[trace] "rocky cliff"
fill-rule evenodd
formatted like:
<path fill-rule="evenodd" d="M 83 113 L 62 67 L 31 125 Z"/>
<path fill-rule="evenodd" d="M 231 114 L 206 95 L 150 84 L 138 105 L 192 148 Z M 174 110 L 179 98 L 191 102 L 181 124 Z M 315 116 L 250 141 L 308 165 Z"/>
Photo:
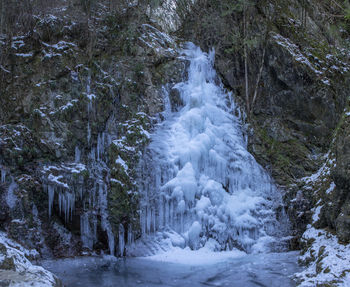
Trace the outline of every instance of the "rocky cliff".
<path fill-rule="evenodd" d="M 138 198 L 135 181 L 137 162 L 144 147 L 148 141 L 148 132 L 158 120 L 156 116 L 163 108 L 163 90 L 171 91 L 172 84 L 181 80 L 184 63 L 177 59 L 176 42 L 160 30 L 143 11 L 146 7 L 142 4 L 111 7 L 102 1 L 96 2 L 88 13 L 78 0 L 64 3 L 46 7 L 31 16 L 31 29 L 1 35 L 0 134 L 1 197 L 0 227 L 8 232 L 10 236 L 28 247 L 37 249 L 42 255 L 69 256 L 95 250 L 122 255 L 116 248 L 117 241 L 138 236 Z"/>
<path fill-rule="evenodd" d="M 246 130 L 249 142 L 248 147 L 258 160 L 271 174 L 284 191 L 285 207 L 290 219 L 294 237 L 290 242 L 290 248 L 302 248 L 305 255 L 300 259 L 310 267 L 299 277 L 307 287 L 326 282 L 337 285 L 348 277 L 345 267 L 336 269 L 335 265 L 346 266 L 346 256 L 349 240 L 348 150 L 347 145 L 348 112 L 349 56 L 347 43 L 349 36 L 348 23 L 344 18 L 344 12 L 338 3 L 326 1 L 289 1 L 238 1 L 234 3 L 230 1 L 198 1 L 186 17 L 188 19 L 181 28 L 181 34 L 207 49 L 214 47 L 216 51 L 216 68 L 228 90 L 234 91 L 237 100 L 246 114 Z M 340 261 L 327 259 L 332 254 L 339 254 Z M 337 240 L 345 246 L 336 248 Z M 327 244 L 331 246 L 325 251 Z"/>
<path fill-rule="evenodd" d="M 164 93 L 169 92 L 173 106 L 181 104 L 172 84 L 180 81 L 185 63 L 178 58 L 177 49 L 182 41 L 192 41 L 206 50 L 216 48 L 215 67 L 227 89 L 234 92 L 236 100 L 244 111 L 249 150 L 268 171 L 284 191 L 285 205 L 293 232 L 290 244 L 291 249 L 303 249 L 303 262 L 310 264 L 308 271 L 300 276 L 302 284 L 330 283 L 337 284 L 348 276 L 348 270 L 335 268 L 326 258 L 332 252 L 345 259 L 350 237 L 349 158 L 348 139 L 349 122 L 348 91 L 350 65 L 348 45 L 349 27 L 342 6 L 336 2 L 307 0 L 220 1 L 212 0 L 193 2 L 179 1 L 177 8 L 167 1 L 162 9 L 153 11 L 146 1 L 114 5 L 107 1 L 95 1 L 89 9 L 80 1 L 67 1 L 33 8 L 26 27 L 16 30 L 3 29 L 0 34 L 0 161 L 1 173 L 0 196 L 0 228 L 26 247 L 37 249 L 42 256 L 68 256 L 96 251 L 123 255 L 116 245 L 139 236 L 138 192 L 135 183 L 138 160 L 149 140 L 149 133 L 156 122 L 161 120 Z M 327 239 L 332 241 L 333 250 L 326 250 Z M 164 32 L 172 31 L 172 38 Z"/>

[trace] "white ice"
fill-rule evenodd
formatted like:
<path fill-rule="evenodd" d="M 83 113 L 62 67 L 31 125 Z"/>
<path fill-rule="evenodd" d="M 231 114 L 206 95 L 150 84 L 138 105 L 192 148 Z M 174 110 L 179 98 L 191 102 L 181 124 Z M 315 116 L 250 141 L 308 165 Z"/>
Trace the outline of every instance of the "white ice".
<path fill-rule="evenodd" d="M 235 105 L 231 95 L 222 88 L 213 69 L 214 52 L 204 53 L 193 44 L 188 44 L 182 55 L 189 60 L 188 79 L 176 85 L 183 103 L 181 110 L 172 113 L 168 110 L 164 114 L 166 118 L 151 136 L 151 143 L 140 165 L 140 174 L 139 187 L 141 195 L 140 220 L 143 237 L 162 232 L 165 239 L 170 234 L 177 233 L 189 248 L 194 249 L 202 249 L 210 239 L 216 240 L 219 246 L 218 250 L 231 250 L 235 247 L 250 252 L 260 252 L 268 250 L 267 246 L 273 242 L 275 237 L 282 228 L 276 218 L 275 208 L 281 204 L 281 196 L 270 177 L 246 150 L 246 140 L 242 131 L 242 119 L 235 114 L 241 114 Z M 176 240 L 174 245 L 178 244 L 182 240 Z M 169 102 L 166 94 L 165 104 Z"/>

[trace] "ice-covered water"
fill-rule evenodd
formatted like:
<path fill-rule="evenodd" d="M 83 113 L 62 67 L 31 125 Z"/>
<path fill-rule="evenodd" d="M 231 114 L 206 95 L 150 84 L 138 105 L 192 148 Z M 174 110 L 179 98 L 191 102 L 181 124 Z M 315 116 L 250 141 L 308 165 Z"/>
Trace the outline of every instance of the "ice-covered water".
<path fill-rule="evenodd" d="M 288 253 L 252 254 L 236 258 L 235 257 L 208 264 L 182 264 L 160 261 L 144 258 L 113 259 L 109 258 L 91 257 L 72 259 L 51 260 L 43 262 L 43 266 L 60 277 L 66 287 L 78 286 L 91 287 L 99 286 L 101 287 L 114 286 L 127 287 L 177 286 L 186 287 L 209 286 L 252 287 L 277 287 L 281 286 L 285 287 L 296 286 L 290 276 L 299 271 L 297 264 L 297 252 L 290 252 Z"/>
<path fill-rule="evenodd" d="M 142 231 L 143 243 L 147 241 L 157 242 L 159 248 L 153 244 L 154 253 L 162 249 L 169 249 L 169 246 L 189 247 L 195 250 L 210 244 L 213 250 L 230 250 L 236 248 L 249 252 L 262 252 L 269 251 L 272 244 L 285 230 L 286 223 L 276 218 L 284 218 L 282 213 L 277 215 L 276 209 L 281 210 L 281 195 L 269 176 L 246 149 L 246 141 L 242 131 L 242 119 L 231 95 L 223 89 L 213 68 L 214 52 L 205 53 L 192 44 L 188 44 L 182 55 L 189 60 L 188 79 L 175 87 L 179 92 L 183 105 L 178 112 L 171 112 L 170 107 L 166 107 L 165 118 L 151 137 L 152 141 L 140 166 L 140 185 L 141 200 L 140 223 Z M 138 252 L 129 248 L 130 255 Z"/>

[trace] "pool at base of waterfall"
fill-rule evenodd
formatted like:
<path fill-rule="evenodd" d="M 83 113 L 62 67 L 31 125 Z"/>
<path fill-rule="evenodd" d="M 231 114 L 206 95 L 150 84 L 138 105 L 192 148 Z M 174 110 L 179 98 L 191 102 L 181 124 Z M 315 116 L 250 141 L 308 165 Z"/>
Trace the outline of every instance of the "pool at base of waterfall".
<path fill-rule="evenodd" d="M 179 253 L 175 250 L 151 257 L 121 259 L 109 256 L 103 257 L 84 257 L 68 259 L 48 260 L 42 262 L 43 267 L 56 274 L 67 287 L 80 286 L 89 287 L 95 286 L 106 287 L 116 286 L 121 287 L 179 286 L 183 287 L 210 286 L 242 286 L 247 287 L 264 286 L 269 287 L 278 286 L 297 286 L 292 278 L 293 274 L 300 271 L 297 261 L 298 252 L 247 254 L 240 252 L 220 252 L 212 253 L 204 251 L 197 252 L 183 250 Z"/>

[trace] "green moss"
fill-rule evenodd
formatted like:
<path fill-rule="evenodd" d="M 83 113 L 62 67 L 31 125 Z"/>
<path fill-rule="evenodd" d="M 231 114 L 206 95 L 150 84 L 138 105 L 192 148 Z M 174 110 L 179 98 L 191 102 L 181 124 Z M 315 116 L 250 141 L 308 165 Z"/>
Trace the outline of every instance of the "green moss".
<path fill-rule="evenodd" d="M 304 171 L 309 167 L 308 157 L 309 151 L 305 146 L 296 139 L 292 139 L 282 142 L 268 135 L 266 129 L 256 126 L 254 130 L 257 138 L 259 138 L 258 143 L 254 144 L 253 150 L 251 150 L 258 158 L 262 159 L 272 167 L 274 177 L 278 180 L 282 180 L 284 184 L 292 183 L 294 178 Z"/>
<path fill-rule="evenodd" d="M 325 246 L 321 246 L 318 253 L 318 257 L 322 257 L 322 256 L 324 253 L 326 247 Z"/>
<path fill-rule="evenodd" d="M 340 276 L 342 278 L 348 275 L 349 272 L 350 274 L 350 269 L 347 269 L 343 271 Z"/>
<path fill-rule="evenodd" d="M 90 174 L 88 170 L 86 169 L 85 169 L 80 173 L 84 178 L 86 180 L 89 178 Z"/>
<path fill-rule="evenodd" d="M 7 270 L 11 270 L 16 271 L 16 267 L 14 261 L 15 260 L 11 257 L 6 257 L 1 263 L 0 265 L 0 269 Z"/>

